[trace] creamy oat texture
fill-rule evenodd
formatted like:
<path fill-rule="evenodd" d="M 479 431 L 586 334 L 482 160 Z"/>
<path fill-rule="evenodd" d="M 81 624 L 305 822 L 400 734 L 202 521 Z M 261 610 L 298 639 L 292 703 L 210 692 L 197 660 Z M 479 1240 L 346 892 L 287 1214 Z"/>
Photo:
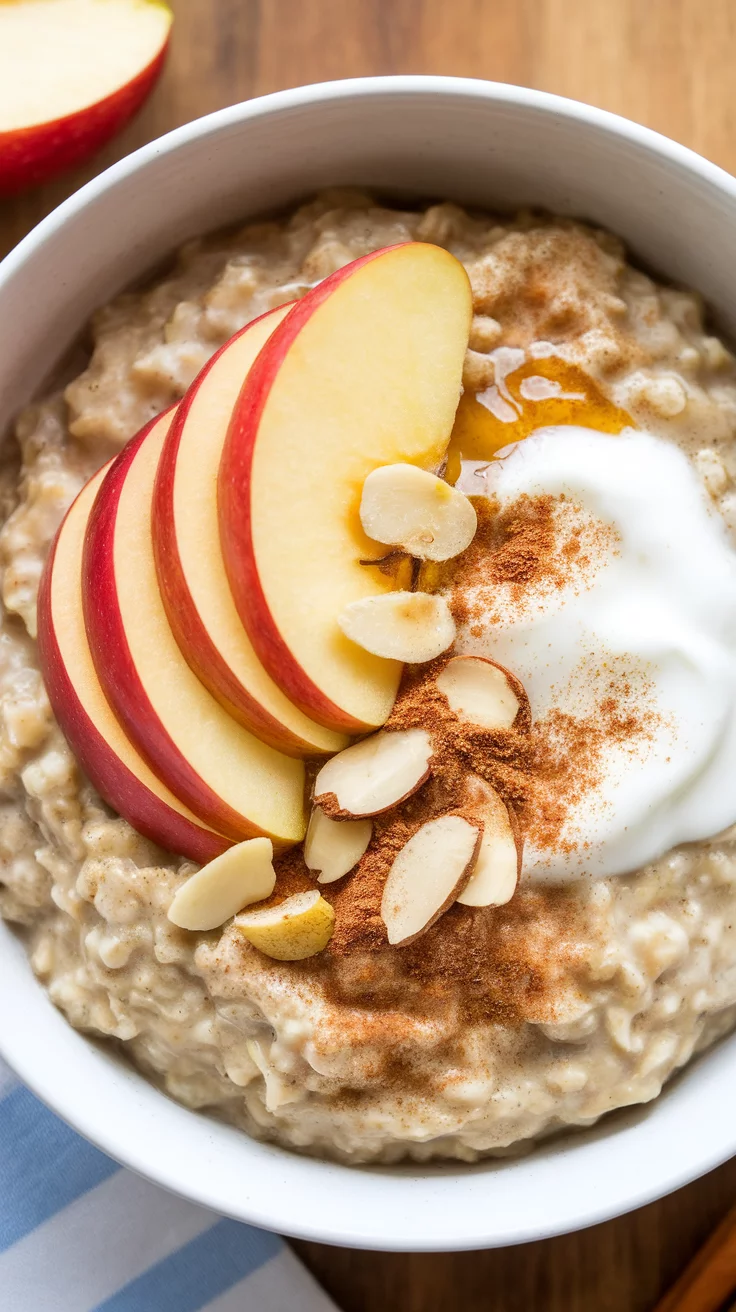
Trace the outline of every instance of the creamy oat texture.
<path fill-rule="evenodd" d="M 296 297 L 338 267 L 371 250 L 414 237 L 444 245 L 467 264 L 476 310 L 464 385 L 478 392 L 495 384 L 494 348 L 551 342 L 564 358 L 585 368 L 641 426 L 680 445 L 692 458 L 730 530 L 736 533 L 736 367 L 720 340 L 707 334 L 697 296 L 658 285 L 629 266 L 616 239 L 576 224 L 521 215 L 514 223 L 469 215 L 450 204 L 415 213 L 381 209 L 357 193 L 332 193 L 279 222 L 253 224 L 234 235 L 189 245 L 170 274 L 147 290 L 124 295 L 96 316 L 88 367 L 62 391 L 27 409 L 16 426 L 22 466 L 11 449 L 3 471 L 0 558 L 4 612 L 0 632 L 1 725 L 0 910 L 25 935 L 34 969 L 73 1026 L 117 1040 L 143 1070 L 188 1107 L 208 1109 L 260 1136 L 352 1161 L 447 1156 L 470 1160 L 569 1125 L 586 1125 L 613 1108 L 653 1099 L 674 1070 L 734 1025 L 736 1013 L 736 829 L 705 843 L 679 848 L 632 877 L 578 882 L 564 893 L 530 886 L 499 912 L 450 911 L 447 916 L 486 915 L 490 950 L 499 959 L 494 1005 L 466 1007 L 470 973 L 449 973 L 430 988 L 413 977 L 397 951 L 329 955 L 298 966 L 268 961 L 232 931 L 191 936 L 168 922 L 166 908 L 193 865 L 166 855 L 110 813 L 82 776 L 50 713 L 35 653 L 36 592 L 47 549 L 64 512 L 83 482 L 145 422 L 179 396 L 215 349 L 254 316 Z"/>

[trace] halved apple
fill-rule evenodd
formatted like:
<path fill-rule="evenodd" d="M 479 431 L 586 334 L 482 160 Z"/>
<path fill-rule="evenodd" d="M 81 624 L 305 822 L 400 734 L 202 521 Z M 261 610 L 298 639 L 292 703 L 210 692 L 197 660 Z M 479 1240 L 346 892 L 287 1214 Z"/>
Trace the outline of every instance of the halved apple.
<path fill-rule="evenodd" d="M 7 0 L 0 4 L 0 194 L 39 184 L 53 174 L 82 162 L 124 126 L 149 94 L 163 67 L 173 16 L 163 0 Z"/>
<path fill-rule="evenodd" d="M 84 617 L 92 655 L 103 689 L 126 731 L 156 774 L 206 822 L 235 840 L 264 835 L 280 849 L 299 841 L 305 833 L 303 763 L 283 755 L 256 739 L 232 719 L 204 687 L 182 657 L 168 622 L 158 587 L 151 534 L 151 513 L 154 484 L 163 443 L 173 418 L 172 409 L 154 421 L 123 450 L 104 478 L 87 528 L 83 564 Z"/>
<path fill-rule="evenodd" d="M 370 254 L 333 274 L 298 302 L 267 342 L 250 371 L 233 413 L 218 476 L 220 527 L 223 556 L 235 603 L 261 662 L 292 703 L 321 724 L 347 734 L 367 731 L 385 722 L 396 695 L 402 665 L 359 649 L 340 631 L 336 618 L 350 602 L 396 589 L 390 576 L 360 563 L 386 553 L 363 532 L 359 512 L 364 479 L 380 465 L 401 462 L 436 470 L 446 450 L 461 389 L 461 377 L 472 312 L 470 284 L 462 266 L 449 252 L 429 244 L 409 243 Z"/>
<path fill-rule="evenodd" d="M 236 609 L 222 559 L 217 512 L 217 473 L 232 411 L 246 376 L 260 349 L 288 312 L 288 305 L 266 314 L 235 335 L 205 366 L 180 404 L 165 443 L 156 481 L 152 526 L 158 578 L 169 621 L 180 648 L 192 669 L 227 710 L 257 737 L 292 756 L 312 756 L 341 751 L 347 739 L 313 722 L 291 703 L 267 673 L 254 650 Z"/>
<path fill-rule="evenodd" d="M 84 625 L 81 573 L 84 538 L 90 513 L 108 467 L 104 468 L 87 483 L 66 515 L 51 550 L 41 581 L 38 602 L 38 639 L 39 657 L 49 699 L 61 728 L 87 776 L 106 801 L 139 832 L 168 849 L 200 862 L 209 862 L 229 847 L 229 840 L 206 826 L 160 782 L 125 734 L 103 694 L 90 653 Z"/>

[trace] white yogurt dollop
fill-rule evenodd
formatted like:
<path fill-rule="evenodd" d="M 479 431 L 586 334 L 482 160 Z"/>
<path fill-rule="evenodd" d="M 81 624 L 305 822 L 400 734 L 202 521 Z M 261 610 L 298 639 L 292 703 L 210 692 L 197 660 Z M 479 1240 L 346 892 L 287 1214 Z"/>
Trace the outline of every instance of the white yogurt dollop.
<path fill-rule="evenodd" d="M 503 582 L 494 592 L 493 612 L 464 626 L 459 645 L 466 652 L 490 656 L 516 673 L 526 687 L 536 720 L 556 710 L 584 719 L 595 715 L 608 686 L 616 686 L 622 710 L 642 715 L 647 732 L 625 743 L 612 738 L 602 749 L 598 782 L 573 809 L 558 843 L 549 851 L 526 844 L 524 876 L 552 881 L 627 873 L 658 857 L 678 843 L 710 837 L 736 822 L 736 554 L 687 457 L 674 445 L 632 429 L 614 437 L 578 427 L 541 429 L 481 472 L 465 466 L 460 486 L 467 492 L 495 495 L 503 510 L 522 496 L 566 498 L 554 505 L 564 537 L 565 521 L 582 532 L 581 564 L 558 586 L 533 585 L 522 592 Z"/>

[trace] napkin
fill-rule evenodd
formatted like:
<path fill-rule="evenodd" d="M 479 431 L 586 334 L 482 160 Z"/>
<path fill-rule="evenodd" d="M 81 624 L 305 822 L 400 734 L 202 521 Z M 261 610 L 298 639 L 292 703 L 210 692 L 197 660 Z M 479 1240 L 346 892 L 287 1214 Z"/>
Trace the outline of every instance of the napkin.
<path fill-rule="evenodd" d="M 172 1195 L 124 1169 L 73 1132 L 29 1092 L 0 1061 L 0 1306 L 4 1312 L 338 1312 L 280 1237 L 228 1219 Z"/>

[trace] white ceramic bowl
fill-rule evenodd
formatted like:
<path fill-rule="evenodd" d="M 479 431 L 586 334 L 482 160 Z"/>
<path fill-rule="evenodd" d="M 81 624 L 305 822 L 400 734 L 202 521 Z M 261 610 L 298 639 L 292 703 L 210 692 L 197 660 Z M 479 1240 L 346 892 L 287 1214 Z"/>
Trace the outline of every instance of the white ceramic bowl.
<path fill-rule="evenodd" d="M 183 127 L 111 168 L 55 211 L 0 265 L 0 322 L 4 326 L 0 370 L 0 429 L 33 393 L 94 308 L 187 237 L 241 217 L 295 201 L 325 184 L 354 183 L 501 208 L 532 204 L 598 221 L 625 237 L 635 258 L 704 293 L 725 329 L 736 330 L 736 181 L 706 161 L 650 131 L 589 107 L 528 90 L 480 82 L 428 77 L 397 77 L 311 86 L 235 106 Z M 733 1088 L 736 1084 L 736 1038 L 707 1053 L 649 1106 L 618 1114 L 585 1134 L 572 1134 L 516 1161 L 421 1169 L 347 1168 L 295 1156 L 178 1107 L 112 1054 L 71 1030 L 34 980 L 19 940 L 4 926 L 0 930 L 0 1051 L 26 1082 L 60 1115 L 110 1155 L 166 1187 L 213 1209 L 287 1234 L 368 1248 L 419 1250 L 475 1248 L 531 1240 L 595 1223 L 654 1199 L 700 1175 L 736 1152 Z"/>

